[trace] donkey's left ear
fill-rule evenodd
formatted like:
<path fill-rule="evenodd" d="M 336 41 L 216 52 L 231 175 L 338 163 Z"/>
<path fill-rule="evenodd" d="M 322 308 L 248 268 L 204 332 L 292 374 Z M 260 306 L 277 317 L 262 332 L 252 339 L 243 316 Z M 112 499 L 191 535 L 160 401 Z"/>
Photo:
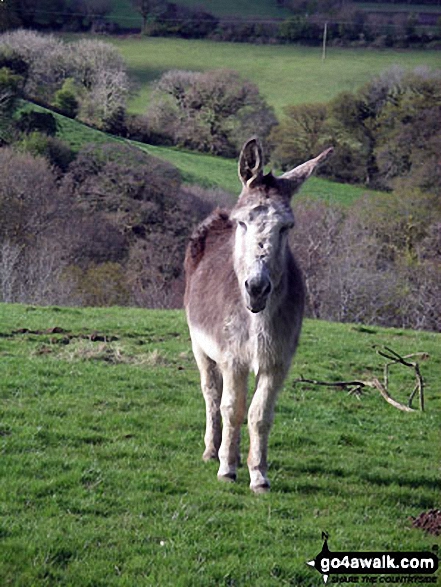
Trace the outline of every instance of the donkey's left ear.
<path fill-rule="evenodd" d="M 263 174 L 263 168 L 264 164 L 263 159 L 263 151 L 259 140 L 255 136 L 245 143 L 240 154 L 238 172 L 243 185 L 249 187 L 254 187 L 262 180 Z"/>
<path fill-rule="evenodd" d="M 333 148 L 331 147 L 323 152 L 315 158 L 310 160 L 283 174 L 280 178 L 293 182 L 293 188 L 295 189 L 299 188 L 304 181 L 309 178 L 318 167 L 320 165 L 332 154 Z"/>

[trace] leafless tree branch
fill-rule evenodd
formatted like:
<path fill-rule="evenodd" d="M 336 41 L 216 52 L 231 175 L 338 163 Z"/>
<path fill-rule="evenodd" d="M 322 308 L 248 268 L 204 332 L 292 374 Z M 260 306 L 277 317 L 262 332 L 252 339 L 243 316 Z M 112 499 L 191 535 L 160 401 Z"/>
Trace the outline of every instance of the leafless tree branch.
<path fill-rule="evenodd" d="M 307 379 L 302 376 L 294 381 L 294 385 L 301 383 L 337 388 L 346 391 L 350 394 L 360 398 L 365 388 L 376 389 L 389 404 L 398 409 L 405 412 L 412 412 L 416 411 L 412 406 L 412 402 L 417 392 L 419 395 L 419 406 L 421 411 L 424 411 L 424 384 L 419 365 L 416 361 L 409 361 L 409 358 L 418 357 L 422 360 L 428 360 L 429 356 L 426 352 L 415 353 L 403 356 L 398 353 L 389 347 L 385 347 L 381 350 L 374 346 L 378 355 L 389 360 L 384 367 L 384 380 L 382 383 L 377 377 L 366 381 L 356 380 L 329 382 L 311 379 Z M 389 366 L 399 364 L 414 370 L 416 379 L 416 384 L 409 397 L 407 406 L 393 399 L 388 390 L 389 384 Z"/>

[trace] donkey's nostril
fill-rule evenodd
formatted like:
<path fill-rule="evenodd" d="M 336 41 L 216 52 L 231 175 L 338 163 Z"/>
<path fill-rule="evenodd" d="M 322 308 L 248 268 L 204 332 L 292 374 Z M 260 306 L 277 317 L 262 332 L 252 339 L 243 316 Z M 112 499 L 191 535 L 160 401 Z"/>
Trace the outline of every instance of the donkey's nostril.
<path fill-rule="evenodd" d="M 271 283 L 269 280 L 264 287 L 261 294 L 263 297 L 264 295 L 267 296 L 271 291 Z"/>
<path fill-rule="evenodd" d="M 250 296 L 250 297 L 257 298 L 269 295 L 271 288 L 271 282 L 267 279 L 253 278 L 253 279 L 245 281 L 245 286 L 246 290 Z"/>

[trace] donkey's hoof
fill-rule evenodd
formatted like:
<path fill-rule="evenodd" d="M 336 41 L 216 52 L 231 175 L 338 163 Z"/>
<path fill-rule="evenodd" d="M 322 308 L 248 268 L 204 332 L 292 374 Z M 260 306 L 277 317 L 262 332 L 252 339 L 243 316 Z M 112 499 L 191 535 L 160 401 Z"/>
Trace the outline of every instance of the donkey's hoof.
<path fill-rule="evenodd" d="M 231 483 L 235 482 L 237 478 L 237 477 L 236 473 L 229 473 L 225 474 L 222 474 L 217 476 L 218 480 L 222 482 Z"/>
<path fill-rule="evenodd" d="M 204 462 L 215 461 L 219 461 L 218 452 L 214 449 L 210 450 L 206 450 L 203 454 L 202 458 Z"/>
<path fill-rule="evenodd" d="M 260 494 L 267 493 L 270 491 L 270 486 L 269 482 L 266 482 L 259 485 L 254 486 L 250 486 L 251 490 L 256 494 Z"/>

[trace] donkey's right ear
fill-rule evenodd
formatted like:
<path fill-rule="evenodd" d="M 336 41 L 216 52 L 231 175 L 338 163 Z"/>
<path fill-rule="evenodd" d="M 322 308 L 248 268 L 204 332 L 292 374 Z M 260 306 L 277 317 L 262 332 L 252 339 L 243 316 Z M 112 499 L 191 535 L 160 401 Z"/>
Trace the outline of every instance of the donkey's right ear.
<path fill-rule="evenodd" d="M 238 172 L 239 170 L 239 176 L 244 186 L 250 187 L 250 188 L 255 186 L 262 180 L 263 174 L 263 153 L 261 144 L 257 137 L 254 137 L 245 143 L 240 154 Z"/>

